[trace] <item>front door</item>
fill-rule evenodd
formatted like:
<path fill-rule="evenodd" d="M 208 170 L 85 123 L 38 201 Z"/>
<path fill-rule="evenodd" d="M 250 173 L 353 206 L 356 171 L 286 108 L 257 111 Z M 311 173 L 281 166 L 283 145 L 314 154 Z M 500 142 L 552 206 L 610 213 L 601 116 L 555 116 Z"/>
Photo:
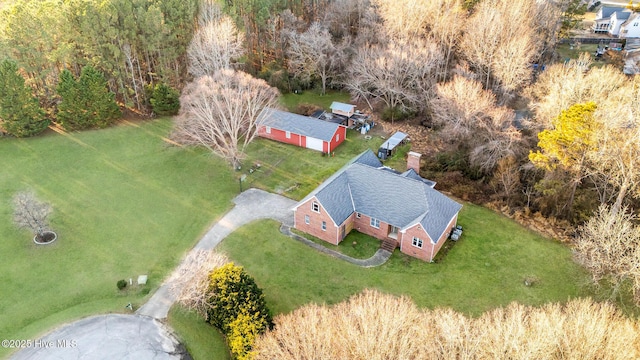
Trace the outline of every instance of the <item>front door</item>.
<path fill-rule="evenodd" d="M 340 240 L 342 241 L 345 237 L 346 236 L 345 231 L 345 227 L 344 223 L 341 227 Z"/>
<path fill-rule="evenodd" d="M 398 232 L 399 228 L 391 225 L 389 225 L 389 230 L 388 237 L 395 239 L 397 239 Z"/>

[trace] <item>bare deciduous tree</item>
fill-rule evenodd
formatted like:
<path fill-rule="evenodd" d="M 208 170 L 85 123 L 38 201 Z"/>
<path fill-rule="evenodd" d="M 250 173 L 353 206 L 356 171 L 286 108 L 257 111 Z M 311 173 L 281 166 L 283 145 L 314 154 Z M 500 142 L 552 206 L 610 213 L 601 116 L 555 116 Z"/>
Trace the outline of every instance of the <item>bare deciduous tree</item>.
<path fill-rule="evenodd" d="M 234 167 L 238 166 L 247 144 L 254 139 L 259 121 L 268 114 L 262 110 L 277 106 L 279 93 L 276 89 L 269 86 L 265 81 L 256 79 L 245 73 L 226 69 L 218 71 L 212 76 L 205 75 L 188 84 L 183 90 L 180 100 L 181 106 L 172 137 L 178 142 L 184 144 L 205 146 L 214 153 L 229 161 Z"/>
<path fill-rule="evenodd" d="M 383 24 L 379 29 L 379 42 L 384 43 L 389 39 L 401 38 L 410 41 L 416 39 L 429 37 L 441 47 L 445 58 L 441 63 L 442 67 L 439 71 L 439 80 L 445 80 L 448 74 L 447 68 L 462 34 L 467 12 L 463 8 L 460 0 L 375 0 L 374 4 Z"/>
<path fill-rule="evenodd" d="M 601 205 L 597 212 L 580 230 L 580 235 L 575 243 L 574 255 L 577 260 L 591 272 L 594 282 L 598 283 L 602 279 L 610 280 L 614 286 L 614 295 L 625 280 L 630 280 L 633 285 L 634 300 L 640 305 L 640 229 L 632 223 L 638 219 L 628 208 L 624 207 L 617 211 L 605 205 Z"/>
<path fill-rule="evenodd" d="M 228 16 L 222 14 L 217 4 L 210 3 L 204 0 L 200 10 L 199 25 L 187 49 L 188 65 L 188 72 L 196 78 L 205 75 L 211 75 L 219 69 L 226 69 L 231 67 L 232 61 L 236 60 L 244 54 L 243 44 L 244 40 L 243 34 L 239 33 L 232 19 Z"/>
<path fill-rule="evenodd" d="M 367 101 L 372 109 L 375 101 L 382 101 L 388 109 L 417 109 L 424 105 L 424 98 L 431 92 L 436 81 L 437 71 L 443 59 L 442 53 L 437 45 L 429 39 L 409 41 L 396 39 L 385 46 L 381 45 L 362 46 L 357 51 L 347 71 L 347 81 L 345 85 L 355 98 Z"/>
<path fill-rule="evenodd" d="M 599 304 L 589 300 L 572 300 L 565 304 L 549 304 L 542 307 L 526 306 L 514 303 L 485 313 L 477 318 L 469 318 L 450 309 L 420 310 L 406 297 L 399 298 L 369 290 L 333 307 L 312 304 L 275 318 L 276 327 L 261 336 L 254 345 L 255 359 L 343 359 L 366 360 L 399 359 L 568 359 L 636 359 L 640 354 L 637 344 L 640 340 L 637 321 L 626 317 L 608 303 Z"/>
<path fill-rule="evenodd" d="M 589 53 L 584 53 L 578 59 L 570 61 L 566 64 L 557 64 L 549 66 L 540 76 L 538 80 L 530 89 L 530 94 L 533 100 L 533 107 L 536 121 L 542 128 L 549 128 L 553 119 L 557 117 L 562 111 L 577 103 L 592 101 L 601 106 L 606 102 L 607 97 L 625 84 L 627 78 L 618 70 L 608 66 L 590 69 L 591 61 Z"/>
<path fill-rule="evenodd" d="M 443 127 L 443 132 L 446 137 L 471 149 L 469 156 L 470 162 L 484 172 L 489 173 L 496 167 L 501 159 L 515 155 L 519 149 L 520 134 L 513 126 L 514 112 L 504 107 L 497 106 L 495 95 L 490 91 L 484 90 L 479 82 L 456 75 L 449 83 L 441 83 L 436 86 L 436 95 L 429 99 L 431 112 L 434 123 Z"/>
<path fill-rule="evenodd" d="M 609 93 L 605 100 L 596 111 L 596 117 L 601 123 L 601 130 L 597 137 L 597 149 L 589 154 L 594 173 L 599 174 L 601 178 L 605 178 L 617 191 L 616 199 L 612 208 L 614 212 L 619 210 L 628 194 L 638 196 L 637 189 L 640 182 L 640 77 L 636 76 L 632 81 L 628 81 L 616 91 Z"/>
<path fill-rule="evenodd" d="M 210 297 L 208 290 L 210 281 L 209 274 L 214 270 L 230 261 L 225 255 L 209 250 L 198 249 L 191 252 L 183 261 L 174 273 L 169 281 L 170 285 L 169 289 L 179 304 L 188 309 L 196 312 L 206 320 L 209 308 L 208 301 Z"/>
<path fill-rule="evenodd" d="M 42 237 L 44 232 L 48 230 L 48 224 L 47 219 L 52 211 L 52 207 L 48 204 L 38 200 L 34 192 L 30 191 L 18 192 L 13 198 L 14 210 L 14 221 L 18 227 L 29 229 L 36 235 Z"/>
<path fill-rule="evenodd" d="M 537 9 L 534 1 L 524 0 L 484 0 L 475 7 L 474 13 L 467 21 L 460 48 L 464 56 L 481 76 L 485 88 L 496 90 L 502 98 L 517 90 L 531 79 L 531 62 L 538 55 L 541 44 L 537 36 L 535 22 L 535 17 Z"/>
<path fill-rule="evenodd" d="M 322 95 L 326 92 L 327 81 L 335 77 L 337 68 L 341 65 L 343 58 L 343 50 L 336 46 L 333 41 L 329 31 L 320 24 L 316 22 L 311 25 L 305 32 L 301 33 L 293 32 L 289 38 L 289 47 L 287 51 L 289 71 L 296 77 L 307 83 L 308 83 L 319 77 L 322 87 Z"/>

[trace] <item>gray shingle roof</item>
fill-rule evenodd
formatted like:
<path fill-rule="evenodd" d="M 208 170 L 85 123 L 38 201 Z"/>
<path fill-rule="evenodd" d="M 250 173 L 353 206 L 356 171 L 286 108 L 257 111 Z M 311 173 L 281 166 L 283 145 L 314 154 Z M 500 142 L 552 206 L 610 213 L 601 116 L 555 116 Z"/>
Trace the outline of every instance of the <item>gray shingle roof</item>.
<path fill-rule="evenodd" d="M 631 14 L 630 12 L 624 12 L 620 11 L 615 13 L 616 14 L 616 18 L 620 20 L 625 20 L 629 18 Z"/>
<path fill-rule="evenodd" d="M 264 110 L 268 114 L 260 121 L 260 125 L 268 126 L 272 128 L 277 129 L 326 141 L 330 141 L 338 129 L 341 125 L 309 117 L 283 111 L 269 108 Z"/>
<path fill-rule="evenodd" d="M 617 12 L 621 12 L 625 10 L 627 10 L 623 7 L 603 7 L 601 8 L 602 12 L 602 18 L 609 18 L 613 13 Z"/>
<path fill-rule="evenodd" d="M 315 195 L 336 224 L 341 224 L 355 211 L 380 220 L 403 229 L 414 225 L 419 222 L 427 232 L 432 239 L 438 239 L 445 230 L 450 220 L 458 213 L 462 206 L 431 187 L 429 183 L 414 178 L 406 173 L 400 174 L 384 170 L 373 153 L 369 150 L 357 157 L 313 191 L 298 204 L 302 204 Z M 376 162 L 372 161 L 375 157 Z"/>

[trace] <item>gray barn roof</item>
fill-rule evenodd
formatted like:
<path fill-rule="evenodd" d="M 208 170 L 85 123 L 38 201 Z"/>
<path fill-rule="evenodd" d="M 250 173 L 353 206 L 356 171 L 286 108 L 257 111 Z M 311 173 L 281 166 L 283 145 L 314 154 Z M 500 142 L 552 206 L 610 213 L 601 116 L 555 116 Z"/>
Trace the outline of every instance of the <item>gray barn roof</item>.
<path fill-rule="evenodd" d="M 424 179 L 418 180 L 410 173 L 400 174 L 384 170 L 374 154 L 369 150 L 357 157 L 304 198 L 299 204 L 303 203 L 315 196 L 328 213 L 337 224 L 341 224 L 355 211 L 385 222 L 403 229 L 420 223 L 432 239 L 438 239 L 445 230 L 450 220 L 458 213 L 462 206 L 434 189 Z"/>
<path fill-rule="evenodd" d="M 267 114 L 260 120 L 260 125 L 268 126 L 272 128 L 297 134 L 326 141 L 331 141 L 336 131 L 341 125 L 305 116 L 279 110 L 267 108 L 263 110 Z"/>

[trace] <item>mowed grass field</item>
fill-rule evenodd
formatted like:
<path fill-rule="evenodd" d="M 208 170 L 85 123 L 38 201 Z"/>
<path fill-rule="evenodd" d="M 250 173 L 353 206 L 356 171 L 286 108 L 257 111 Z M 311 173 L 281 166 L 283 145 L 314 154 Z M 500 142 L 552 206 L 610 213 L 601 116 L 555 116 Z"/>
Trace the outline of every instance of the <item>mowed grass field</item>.
<path fill-rule="evenodd" d="M 397 250 L 386 264 L 375 268 L 362 268 L 324 254 L 281 234 L 275 222 L 265 221 L 251 224 L 238 230 L 222 242 L 218 250 L 227 254 L 239 264 L 245 267 L 263 289 L 268 303 L 275 313 L 287 313 L 309 302 L 333 304 L 342 301 L 366 288 L 375 288 L 387 293 L 410 296 L 420 307 L 449 307 L 466 314 L 476 316 L 487 310 L 506 305 L 514 301 L 529 305 L 538 305 L 550 302 L 564 302 L 571 298 L 593 295 L 588 284 L 588 273 L 572 261 L 569 249 L 561 244 L 542 237 L 523 228 L 511 220 L 481 207 L 465 204 L 458 221 L 467 229 L 461 238 L 438 263 L 428 263 L 404 255 Z M 525 286 L 525 279 L 536 279 L 532 286 Z"/>
<path fill-rule="evenodd" d="M 125 306 L 130 302 L 136 307 L 143 303 L 173 269 L 185 252 L 193 246 L 212 223 L 232 206 L 231 200 L 238 190 L 234 175 L 228 165 L 204 151 L 174 147 L 164 141 L 171 127 L 169 118 L 98 130 L 64 135 L 53 133 L 29 139 L 0 139 L 0 335 L 5 339 L 31 339 L 65 322 L 88 315 L 105 312 L 128 312 Z M 33 189 L 40 199 L 49 203 L 55 208 L 50 221 L 59 238 L 54 244 L 34 245 L 30 231 L 17 229 L 12 222 L 12 198 L 15 192 Z M 135 287 L 123 292 L 117 290 L 116 281 L 136 277 L 147 273 L 150 281 L 146 287 Z M 0 349 L 0 358 L 7 356 L 8 349 Z"/>

